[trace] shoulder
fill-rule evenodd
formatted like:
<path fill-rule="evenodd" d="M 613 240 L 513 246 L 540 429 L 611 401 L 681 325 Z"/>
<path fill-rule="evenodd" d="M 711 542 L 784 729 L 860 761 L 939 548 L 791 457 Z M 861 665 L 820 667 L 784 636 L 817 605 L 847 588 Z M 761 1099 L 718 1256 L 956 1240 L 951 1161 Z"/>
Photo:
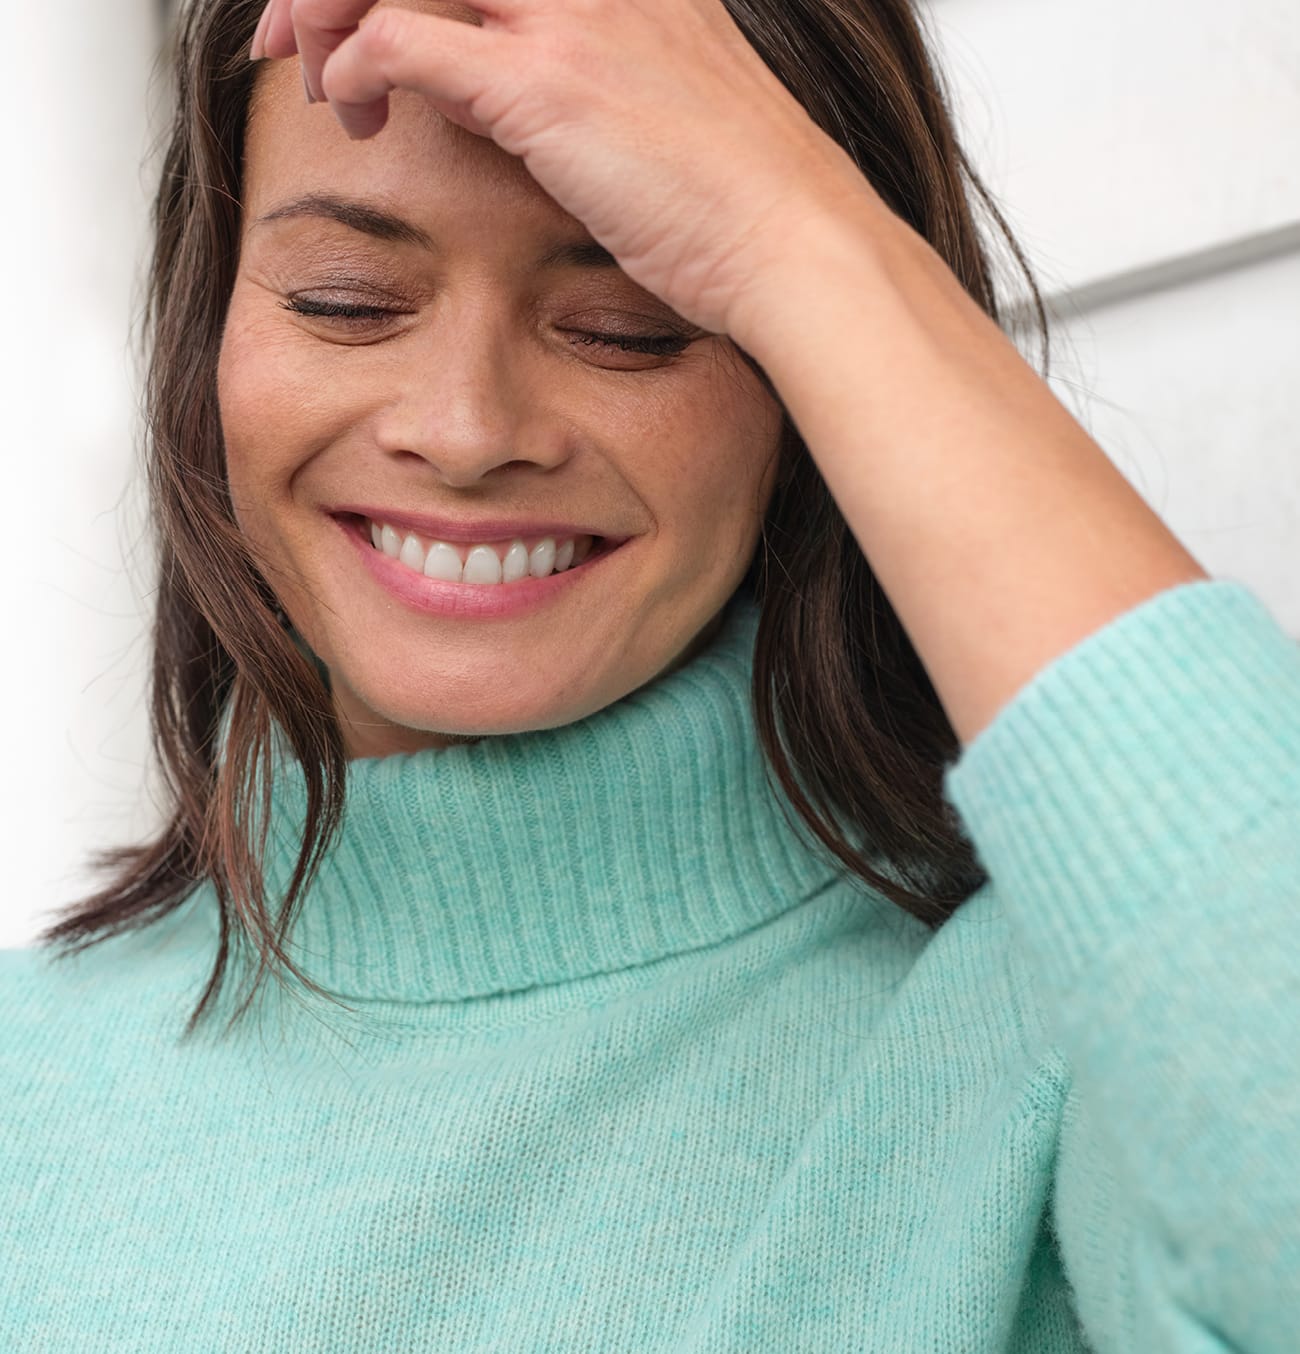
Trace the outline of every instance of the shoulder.
<path fill-rule="evenodd" d="M 885 1106 L 893 1116 L 913 1112 L 912 1132 L 931 1133 L 929 1149 L 939 1155 L 1005 1135 L 1011 1156 L 1023 1151 L 1037 1170 L 1047 1170 L 1065 1117 L 1073 1079 L 1071 1069 L 1047 1021 L 1037 986 L 996 889 L 989 882 L 964 902 L 944 925 L 934 932 L 892 903 L 874 910 L 875 924 L 841 941 L 841 959 L 854 975 L 832 1002 L 823 997 L 824 1020 L 852 1044 L 844 1065 L 844 1113 L 859 1124 L 872 1124 Z M 944 1108 L 938 1123 L 928 1118 L 940 1104 Z M 816 985 L 823 994 L 835 991 L 823 980 Z"/>
<path fill-rule="evenodd" d="M 173 1025 L 184 1001 L 196 992 L 195 981 L 211 967 L 214 927 L 193 899 L 153 923 L 100 938 L 74 951 L 44 944 L 0 950 L 0 1020 L 7 1033 L 0 1046 L 0 1073 L 8 1074 L 15 1060 L 26 1061 L 38 1052 L 50 1061 L 69 1053 L 84 1057 L 89 1048 L 126 1036 L 161 1035 Z"/>
<path fill-rule="evenodd" d="M 57 985 L 57 973 L 52 974 L 53 952 L 42 945 L 0 949 L 0 1020 L 9 1033 L 34 1020 L 39 1020 L 48 1014 L 47 1007 L 51 989 Z M 13 1042 L 7 1037 L 0 1051 L 0 1059 Z"/>
<path fill-rule="evenodd" d="M 64 977 L 54 962 L 54 952 L 44 947 L 33 946 L 0 950 L 0 1023 L 6 1034 L 0 1045 L 0 1095 L 6 1104 L 9 1126 L 13 1128 L 13 1120 L 58 1066 L 65 1043 L 64 1034 L 69 1006 L 59 995 Z"/>
<path fill-rule="evenodd" d="M 958 1021 L 973 1023 L 995 1039 L 1008 1062 L 1057 1062 L 1059 1057 L 1037 982 L 995 883 L 991 879 L 967 899 L 934 935 L 917 962 L 916 981 L 934 994 Z"/>

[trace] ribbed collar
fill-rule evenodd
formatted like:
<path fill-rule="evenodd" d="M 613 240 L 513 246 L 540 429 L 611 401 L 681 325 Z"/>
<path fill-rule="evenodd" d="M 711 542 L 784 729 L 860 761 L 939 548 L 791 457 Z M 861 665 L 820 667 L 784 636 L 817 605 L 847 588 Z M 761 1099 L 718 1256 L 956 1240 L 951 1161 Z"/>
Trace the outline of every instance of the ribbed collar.
<path fill-rule="evenodd" d="M 350 763 L 342 830 L 304 902 L 287 951 L 304 972 L 329 991 L 362 1000 L 449 1001 L 512 991 L 617 970 L 726 940 L 798 904 L 835 877 L 838 868 L 787 821 L 765 774 L 748 695 L 759 607 L 744 588 L 733 596 L 712 642 L 689 663 L 581 721 L 553 729 Z M 268 880 L 274 891 L 287 885 L 306 812 L 301 770 L 291 759 L 274 773 Z"/>

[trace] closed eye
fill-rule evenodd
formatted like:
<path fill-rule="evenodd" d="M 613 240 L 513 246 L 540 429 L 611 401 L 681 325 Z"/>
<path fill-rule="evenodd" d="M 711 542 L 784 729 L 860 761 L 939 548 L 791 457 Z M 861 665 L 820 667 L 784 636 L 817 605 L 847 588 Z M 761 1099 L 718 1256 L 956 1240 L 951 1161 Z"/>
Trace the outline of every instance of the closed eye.
<path fill-rule="evenodd" d="M 362 325 L 379 321 L 405 312 L 378 306 L 295 297 L 280 303 L 282 308 L 305 317 L 338 320 L 346 324 Z M 597 345 L 635 353 L 657 356 L 670 356 L 680 354 L 694 340 L 680 335 L 624 335 L 587 331 L 574 334 L 574 342 L 586 346 Z"/>
<path fill-rule="evenodd" d="M 326 318 L 360 322 L 372 322 L 405 312 L 382 307 L 326 301 L 316 301 L 296 297 L 281 303 L 281 307 L 291 312 L 313 318 Z"/>
<path fill-rule="evenodd" d="M 576 342 L 584 344 L 597 344 L 616 347 L 622 350 L 660 356 L 674 355 L 684 350 L 692 340 L 677 335 L 659 336 L 627 336 L 585 332 L 576 337 Z"/>

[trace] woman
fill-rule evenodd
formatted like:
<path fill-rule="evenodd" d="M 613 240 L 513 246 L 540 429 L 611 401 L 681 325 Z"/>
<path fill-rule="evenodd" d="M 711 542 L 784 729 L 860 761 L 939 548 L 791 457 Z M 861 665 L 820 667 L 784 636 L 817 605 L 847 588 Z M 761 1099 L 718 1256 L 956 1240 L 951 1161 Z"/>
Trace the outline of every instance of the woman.
<path fill-rule="evenodd" d="M 1300 1309 L 1297 894 L 1300 658 L 1261 603 L 1241 585 L 1209 579 L 1003 336 L 940 90 L 905 0 L 403 3 L 199 0 L 181 33 L 177 119 L 157 203 L 150 384 L 152 483 L 161 550 L 153 714 L 173 812 L 158 841 L 118 853 L 114 881 L 43 936 L 66 952 L 4 955 L 6 1133 L 0 1159 L 0 1346 L 15 1350 L 990 1351 L 1293 1350 Z M 226 959 L 250 980 L 221 1028 Z"/>

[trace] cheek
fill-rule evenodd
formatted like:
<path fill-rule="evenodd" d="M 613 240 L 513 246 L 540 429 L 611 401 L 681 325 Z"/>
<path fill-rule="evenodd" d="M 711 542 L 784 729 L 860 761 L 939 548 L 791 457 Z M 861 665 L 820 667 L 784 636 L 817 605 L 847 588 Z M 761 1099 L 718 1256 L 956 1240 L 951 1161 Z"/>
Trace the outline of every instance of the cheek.
<path fill-rule="evenodd" d="M 259 343 L 255 330 L 246 321 L 237 302 L 232 302 L 224 332 L 217 371 L 217 395 L 226 456 L 227 473 L 238 516 L 245 502 L 255 501 L 258 477 L 266 473 L 276 457 L 276 444 L 284 430 L 282 403 L 276 392 L 283 385 L 274 360 L 266 361 L 265 343 Z M 266 417 L 270 410 L 275 410 L 274 418 Z"/>
<path fill-rule="evenodd" d="M 678 548 L 696 557 L 750 550 L 756 542 L 774 478 L 772 470 L 781 424 L 780 409 L 749 391 L 712 383 L 703 397 L 684 403 L 675 419 L 662 421 L 648 449 L 648 467 L 654 478 L 654 501 L 662 532 L 673 537 Z"/>
<path fill-rule="evenodd" d="M 237 295 L 230 307 L 218 363 L 217 393 L 226 457 L 226 469 L 236 513 L 241 524 L 282 497 L 295 470 L 328 435 L 338 412 L 322 406 L 322 393 L 332 389 L 306 359 L 301 346 L 286 340 L 283 329 L 260 313 L 261 307 L 240 302 Z"/>

